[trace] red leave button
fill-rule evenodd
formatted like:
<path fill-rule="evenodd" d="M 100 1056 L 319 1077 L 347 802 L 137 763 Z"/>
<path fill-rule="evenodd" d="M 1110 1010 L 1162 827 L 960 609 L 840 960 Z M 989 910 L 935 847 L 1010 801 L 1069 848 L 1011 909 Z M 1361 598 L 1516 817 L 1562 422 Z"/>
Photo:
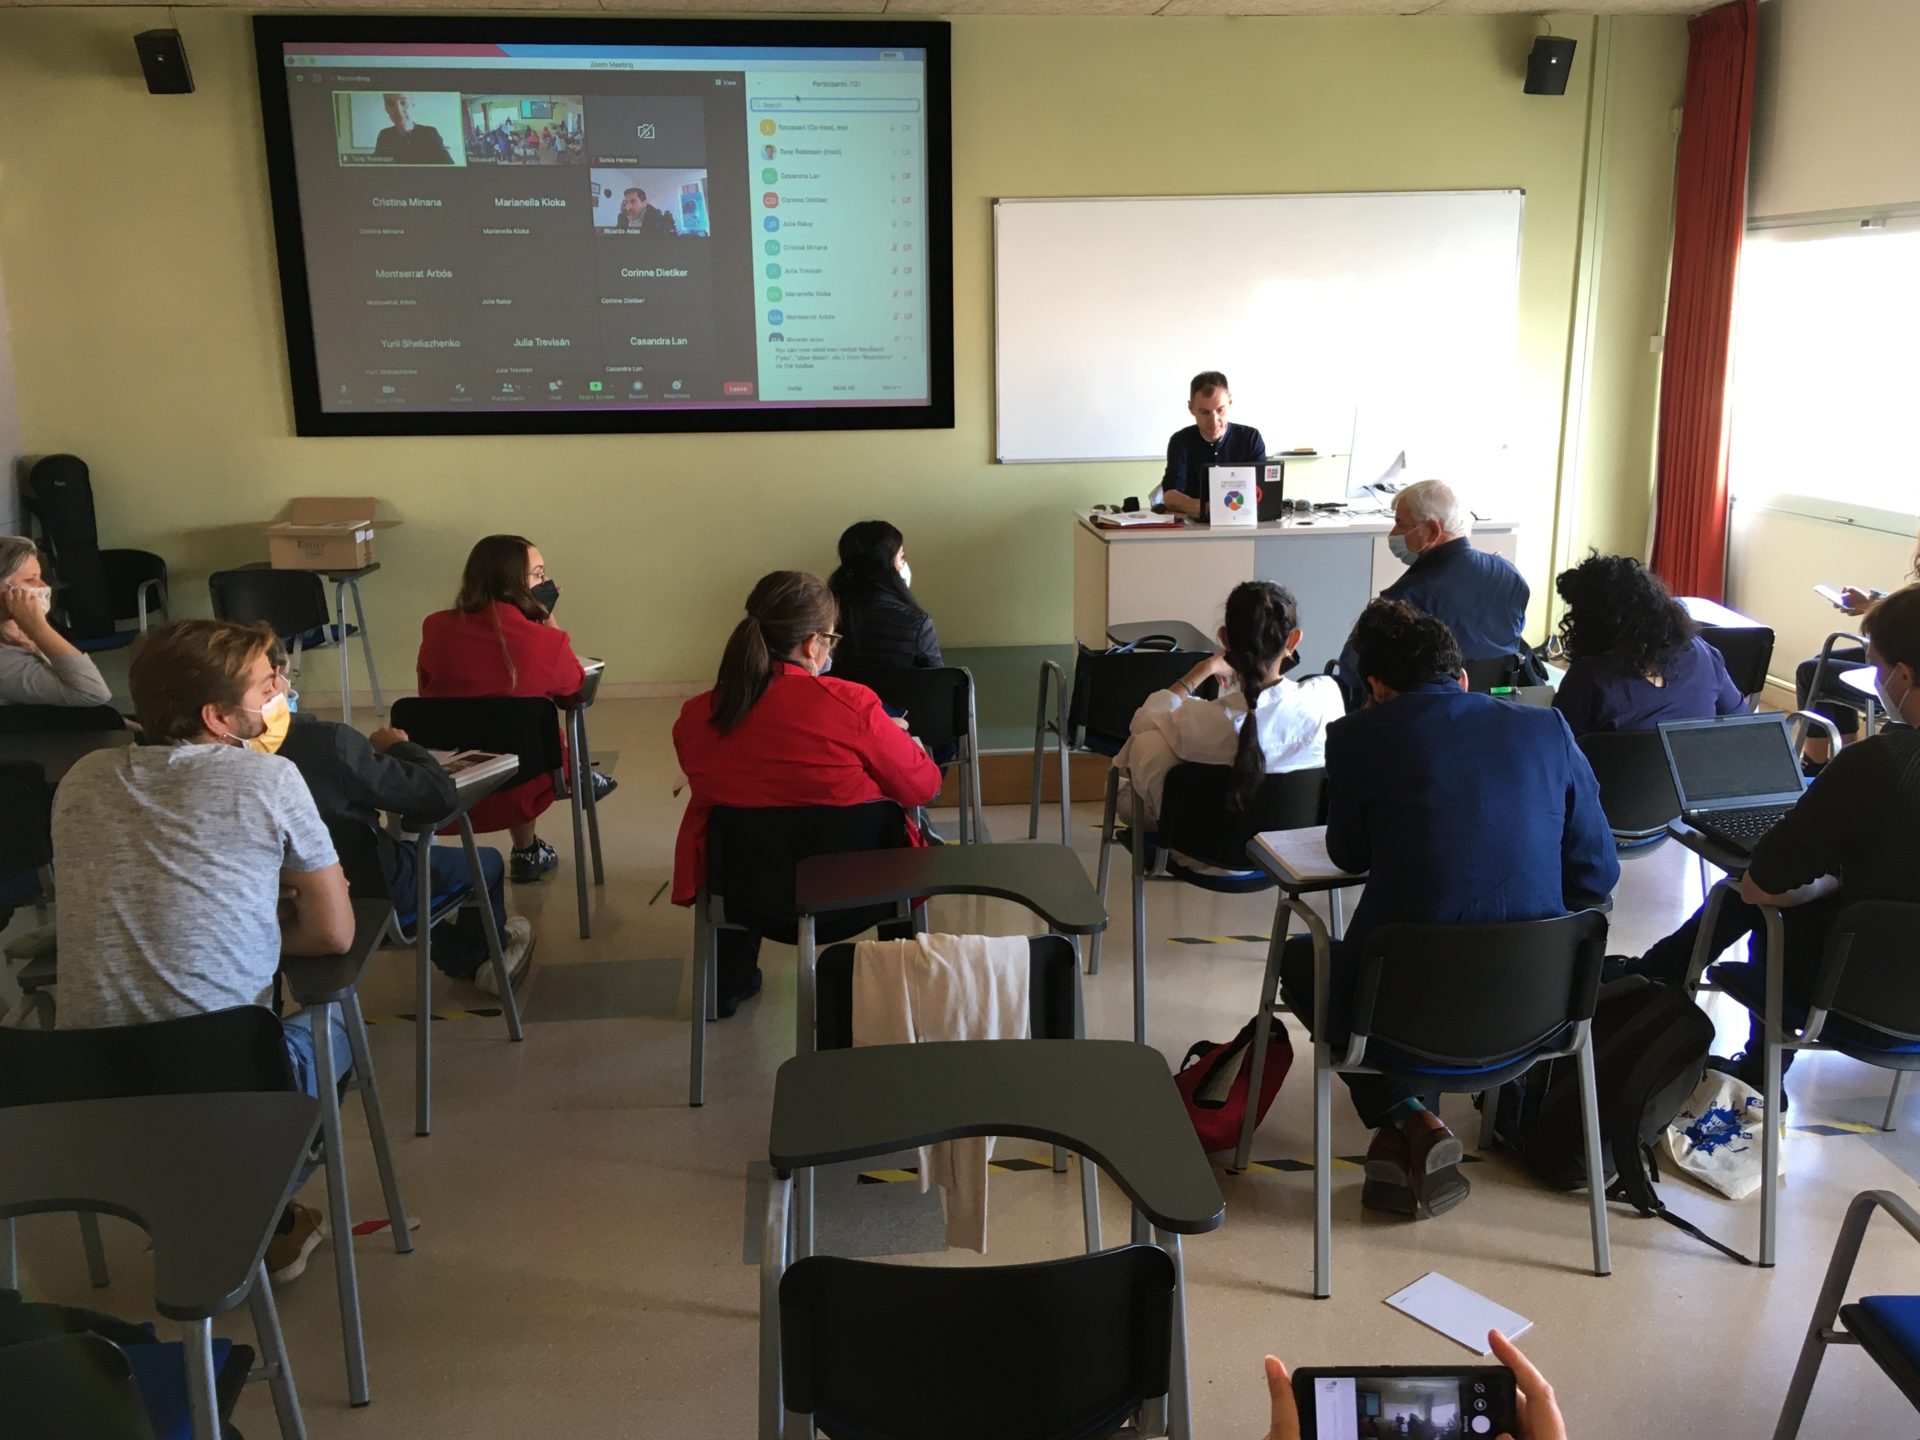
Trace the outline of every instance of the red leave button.
<path fill-rule="evenodd" d="M 749 381 L 728 381 L 723 383 L 723 396 L 753 396 L 755 388 L 754 383 Z"/>

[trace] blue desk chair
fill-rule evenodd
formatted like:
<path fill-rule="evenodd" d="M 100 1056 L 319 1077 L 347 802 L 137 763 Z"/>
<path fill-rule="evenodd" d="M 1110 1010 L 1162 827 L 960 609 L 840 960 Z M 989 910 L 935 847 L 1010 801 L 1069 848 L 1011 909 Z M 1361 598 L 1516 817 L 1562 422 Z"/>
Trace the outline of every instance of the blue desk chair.
<path fill-rule="evenodd" d="M 1920 1216 L 1908 1202 L 1887 1191 L 1864 1191 L 1853 1199 L 1843 1222 L 1774 1433 L 1774 1440 L 1796 1440 L 1827 1347 L 1836 1344 L 1859 1345 L 1916 1408 L 1920 1410 L 1920 1295 L 1870 1295 L 1850 1305 L 1842 1304 L 1869 1223 L 1876 1208 L 1884 1211 L 1913 1238 L 1920 1242 Z"/>
<path fill-rule="evenodd" d="M 1124 844 L 1130 858 L 1134 981 L 1134 1039 L 1138 1044 L 1146 1041 L 1145 888 L 1149 880 L 1172 880 L 1219 894 L 1248 894 L 1273 888 L 1273 878 L 1249 865 L 1247 847 L 1257 833 L 1310 827 L 1325 821 L 1325 771 L 1320 767 L 1265 776 L 1246 811 L 1230 812 L 1226 803 L 1232 767 L 1182 762 L 1169 772 L 1163 789 L 1158 830 L 1149 831 L 1138 794 L 1134 794 L 1126 829 L 1116 829 L 1119 787 L 1124 775 L 1116 765 L 1108 774 L 1096 884 L 1103 908 L 1107 901 L 1112 849 Z M 1098 974 L 1102 935 L 1097 933 L 1090 944 L 1088 974 Z M 1215 874 L 1183 862 L 1183 856 L 1230 873 Z"/>
<path fill-rule="evenodd" d="M 1603 1174 L 1591 1038 L 1607 935 L 1606 916 L 1594 911 L 1535 921 L 1477 925 L 1389 924 L 1369 933 L 1353 980 L 1347 1034 L 1330 1033 L 1331 944 L 1325 927 L 1297 895 L 1280 902 L 1303 920 L 1314 943 L 1315 1297 L 1331 1295 L 1332 1083 L 1335 1073 L 1364 1072 L 1399 1075 L 1442 1093 L 1492 1092 L 1544 1060 L 1571 1056 L 1578 1066 L 1587 1174 Z M 1605 1277 L 1611 1269 L 1604 1185 L 1588 1185 L 1594 1274 Z"/>
<path fill-rule="evenodd" d="M 1920 975 L 1914 968 L 1914 936 L 1920 933 L 1920 904 L 1874 901 L 1849 904 L 1834 922 L 1807 1004 L 1790 1003 L 1785 999 L 1779 912 L 1765 908 L 1768 938 L 1764 967 L 1747 962 L 1714 963 L 1704 973 L 1725 993 L 1762 1020 L 1766 1028 L 1764 1102 L 1768 1117 L 1781 1115 L 1783 1058 L 1788 1051 L 1827 1049 L 1897 1074 L 1883 1128 L 1890 1128 L 1900 1093 L 1899 1075 L 1920 1069 Z M 1774 1264 L 1777 1223 L 1778 1169 L 1778 1119 L 1770 1119 L 1763 1149 L 1760 1265 Z M 1714 890 L 1702 919 L 1702 935 L 1709 935 L 1731 882 L 1723 882 Z"/>

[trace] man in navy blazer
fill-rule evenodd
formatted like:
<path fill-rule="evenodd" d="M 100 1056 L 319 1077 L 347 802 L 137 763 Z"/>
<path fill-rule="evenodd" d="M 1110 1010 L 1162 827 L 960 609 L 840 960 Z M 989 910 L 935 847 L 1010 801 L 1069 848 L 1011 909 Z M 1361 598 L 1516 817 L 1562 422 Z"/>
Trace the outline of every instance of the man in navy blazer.
<path fill-rule="evenodd" d="M 1468 537 L 1472 517 L 1451 487 L 1436 479 L 1411 484 L 1394 499 L 1395 524 L 1387 539 L 1395 557 L 1408 567 L 1407 573 L 1382 590 L 1381 598 L 1400 600 L 1447 623 L 1466 662 L 1491 660 L 1527 652 L 1524 630 L 1531 589 L 1516 567 L 1503 557 L 1474 549 Z M 1347 644 L 1340 657 L 1338 677 L 1351 706 L 1366 701 L 1364 678 L 1359 672 L 1352 643 Z M 1521 683 L 1543 683 L 1545 678 L 1529 660 Z"/>
<path fill-rule="evenodd" d="M 1368 605 L 1349 639 L 1367 690 L 1367 707 L 1333 723 L 1326 732 L 1327 850 L 1335 865 L 1369 877 L 1344 939 L 1335 946 L 1328 1004 L 1329 1042 L 1345 1044 L 1354 965 L 1372 929 L 1394 921 L 1466 925 L 1550 918 L 1604 902 L 1619 878 L 1619 863 L 1592 772 L 1559 712 L 1465 691 L 1459 647 L 1447 625 L 1405 603 L 1382 598 Z M 1424 1218 L 1458 1205 L 1470 1188 L 1457 1169 L 1463 1148 L 1435 1112 L 1438 1097 L 1394 1076 L 1353 1074 L 1343 1076 L 1363 1122 L 1377 1131 L 1367 1157 L 1363 1203 Z M 1313 1017 L 1313 959 L 1310 939 L 1295 936 L 1282 954 L 1282 984 L 1297 1015 Z"/>

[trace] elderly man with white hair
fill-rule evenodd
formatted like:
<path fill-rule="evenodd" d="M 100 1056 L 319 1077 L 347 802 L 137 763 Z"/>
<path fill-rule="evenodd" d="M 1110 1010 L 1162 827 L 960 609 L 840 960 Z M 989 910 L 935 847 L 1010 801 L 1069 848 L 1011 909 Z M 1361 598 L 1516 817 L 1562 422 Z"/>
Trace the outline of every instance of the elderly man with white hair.
<path fill-rule="evenodd" d="M 1518 656 L 1516 679 L 1532 684 L 1545 680 L 1529 653 L 1523 633 L 1531 589 L 1516 567 L 1501 556 L 1473 549 L 1470 542 L 1471 514 L 1451 487 L 1440 480 L 1424 480 L 1406 487 L 1394 500 L 1395 523 L 1387 539 L 1396 557 L 1409 568 L 1406 574 L 1381 591 L 1381 598 L 1401 601 L 1444 621 L 1453 632 L 1465 663 Z M 1339 678 L 1352 703 L 1363 698 L 1363 683 L 1351 645 L 1340 655 Z"/>

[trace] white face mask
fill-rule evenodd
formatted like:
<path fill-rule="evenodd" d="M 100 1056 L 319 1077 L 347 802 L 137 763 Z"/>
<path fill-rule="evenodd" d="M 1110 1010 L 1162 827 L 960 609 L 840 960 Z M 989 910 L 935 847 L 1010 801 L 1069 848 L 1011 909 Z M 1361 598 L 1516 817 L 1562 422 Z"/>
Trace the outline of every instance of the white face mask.
<path fill-rule="evenodd" d="M 912 584 L 912 569 L 908 562 L 902 559 L 898 567 L 898 572 L 903 583 L 910 588 Z"/>
<path fill-rule="evenodd" d="M 1893 697 L 1886 679 L 1882 679 L 1876 671 L 1875 678 L 1875 689 L 1877 697 L 1887 717 L 1898 720 L 1903 720 L 1902 707 L 1913 696 L 1914 686 L 1910 684 L 1906 692 L 1897 703 Z M 1888 679 L 1892 678 L 1890 670 Z"/>

